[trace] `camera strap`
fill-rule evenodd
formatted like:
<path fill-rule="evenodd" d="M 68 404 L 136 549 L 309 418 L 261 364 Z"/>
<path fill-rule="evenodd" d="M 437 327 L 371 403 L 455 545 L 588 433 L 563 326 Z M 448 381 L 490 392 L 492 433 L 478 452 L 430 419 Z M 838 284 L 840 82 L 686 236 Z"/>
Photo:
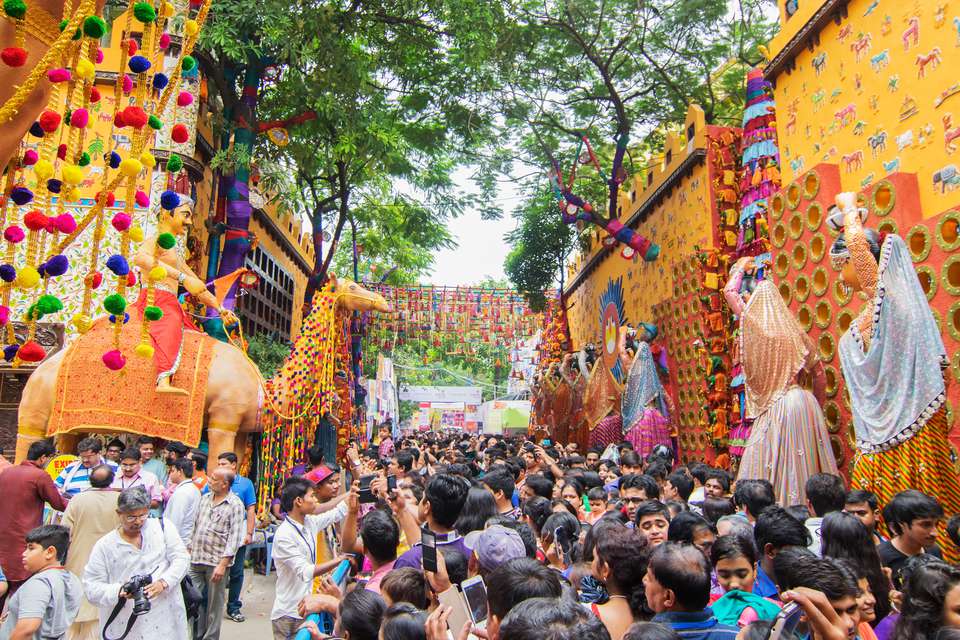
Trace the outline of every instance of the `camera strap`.
<path fill-rule="evenodd" d="M 116 638 L 108 638 L 107 634 L 107 630 L 114 621 L 126 603 L 126 599 L 121 598 L 117 603 L 108 618 L 106 623 L 103 628 L 102 635 L 102 640 L 124 640 L 129 633 L 137 619 L 138 616 L 131 612 L 131 614 L 127 621 L 126 627 L 122 634 Z"/>

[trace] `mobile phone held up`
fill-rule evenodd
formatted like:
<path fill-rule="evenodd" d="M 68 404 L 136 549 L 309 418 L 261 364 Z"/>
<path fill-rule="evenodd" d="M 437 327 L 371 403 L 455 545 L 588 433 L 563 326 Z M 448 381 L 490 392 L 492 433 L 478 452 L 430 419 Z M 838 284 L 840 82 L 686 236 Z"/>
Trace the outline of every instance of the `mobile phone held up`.
<path fill-rule="evenodd" d="M 486 588 L 481 576 L 478 575 L 461 583 L 461 590 L 467 605 L 467 608 L 474 626 L 484 628 L 486 624 L 488 609 Z"/>
<path fill-rule="evenodd" d="M 436 537 L 434 533 L 428 529 L 424 528 L 421 532 L 422 558 L 422 566 L 424 571 L 429 571 L 434 572 L 438 571 Z"/>
<path fill-rule="evenodd" d="M 794 632 L 799 624 L 803 612 L 800 606 L 792 602 L 785 605 L 775 618 L 767 636 L 767 640 L 789 640 L 794 637 Z"/>

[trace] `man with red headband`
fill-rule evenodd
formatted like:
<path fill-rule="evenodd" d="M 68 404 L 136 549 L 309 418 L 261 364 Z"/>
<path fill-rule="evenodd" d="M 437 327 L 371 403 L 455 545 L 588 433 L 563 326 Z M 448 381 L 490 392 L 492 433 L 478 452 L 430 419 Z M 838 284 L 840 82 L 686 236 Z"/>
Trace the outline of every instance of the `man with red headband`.
<path fill-rule="evenodd" d="M 184 330 L 200 331 L 187 316 L 179 303 L 177 295 L 181 285 L 201 303 L 218 310 L 225 326 L 235 324 L 237 319 L 233 312 L 221 306 L 214 295 L 208 291 L 205 283 L 187 265 L 184 250 L 179 243 L 179 238 L 184 235 L 192 223 L 193 200 L 188 197 L 168 191 L 164 193 L 158 213 L 158 232 L 144 242 L 136 255 L 135 263 L 145 274 L 156 267 L 161 267 L 165 272 L 165 277 L 156 282 L 153 305 L 163 311 L 162 317 L 149 322 L 148 328 L 154 350 L 154 360 L 157 371 L 157 393 L 187 395 L 186 390 L 172 386 L 169 381 L 179 366 Z M 147 304 L 145 288 L 134 307 L 142 318 Z M 172 246 L 168 246 L 169 235 L 176 239 Z"/>

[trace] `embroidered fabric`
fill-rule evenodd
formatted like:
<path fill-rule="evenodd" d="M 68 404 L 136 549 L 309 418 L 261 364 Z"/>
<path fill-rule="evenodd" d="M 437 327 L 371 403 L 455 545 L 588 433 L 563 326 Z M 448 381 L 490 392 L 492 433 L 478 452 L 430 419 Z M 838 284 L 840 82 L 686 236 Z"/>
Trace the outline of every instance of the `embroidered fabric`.
<path fill-rule="evenodd" d="M 651 349 L 648 343 L 640 341 L 637 348 L 637 352 L 631 365 L 622 398 L 621 411 L 625 430 L 631 429 L 636 421 L 643 415 L 644 411 L 651 402 L 657 402 L 655 407 L 663 417 L 668 417 L 668 411 L 664 397 L 664 391 L 658 375 Z"/>
<path fill-rule="evenodd" d="M 867 313 L 872 325 L 868 340 L 864 341 L 864 332 L 855 322 L 840 339 L 839 352 L 843 373 L 850 396 L 857 442 L 861 453 L 874 453 L 895 447 L 915 435 L 941 407 L 945 401 L 945 388 L 941 368 L 947 357 L 942 339 L 911 261 L 907 247 L 901 238 L 891 234 L 884 241 L 875 278 L 877 284 L 871 313 Z"/>
<path fill-rule="evenodd" d="M 606 416 L 613 412 L 619 413 L 621 398 L 621 390 L 608 367 L 599 359 L 594 366 L 584 392 L 584 409 L 591 429 L 595 428 Z"/>

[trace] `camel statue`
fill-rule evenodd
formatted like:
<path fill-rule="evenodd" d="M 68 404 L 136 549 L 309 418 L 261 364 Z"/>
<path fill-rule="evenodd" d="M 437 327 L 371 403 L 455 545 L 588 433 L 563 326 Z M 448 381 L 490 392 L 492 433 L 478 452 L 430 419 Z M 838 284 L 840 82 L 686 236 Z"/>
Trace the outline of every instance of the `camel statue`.
<path fill-rule="evenodd" d="M 262 429 L 258 420 L 263 380 L 259 372 L 242 351 L 234 346 L 205 335 L 199 339 L 210 341 L 213 351 L 208 373 L 204 409 L 204 422 L 206 426 L 211 461 L 225 451 L 233 451 L 242 457 L 246 444 L 246 435 Z M 55 405 L 57 382 L 62 362 L 71 349 L 80 348 L 83 342 L 83 336 L 74 344 L 41 363 L 27 380 L 19 405 L 16 456 L 17 462 L 24 460 L 30 444 L 47 436 L 49 422 Z M 331 276 L 327 286 L 315 298 L 311 315 L 323 313 L 323 296 L 328 296 L 339 313 L 354 311 L 391 311 L 384 297 L 352 281 Z M 282 403 L 289 403 L 291 385 L 285 383 L 290 368 L 285 364 L 270 384 L 275 398 L 279 388 Z M 81 433 L 57 434 L 59 451 L 72 452 Z M 155 388 L 144 388 L 142 392 L 146 401 L 156 396 Z M 97 432 L 125 433 L 128 431 L 97 428 Z M 302 335 L 296 342 L 296 348 L 301 348 L 305 339 Z"/>

